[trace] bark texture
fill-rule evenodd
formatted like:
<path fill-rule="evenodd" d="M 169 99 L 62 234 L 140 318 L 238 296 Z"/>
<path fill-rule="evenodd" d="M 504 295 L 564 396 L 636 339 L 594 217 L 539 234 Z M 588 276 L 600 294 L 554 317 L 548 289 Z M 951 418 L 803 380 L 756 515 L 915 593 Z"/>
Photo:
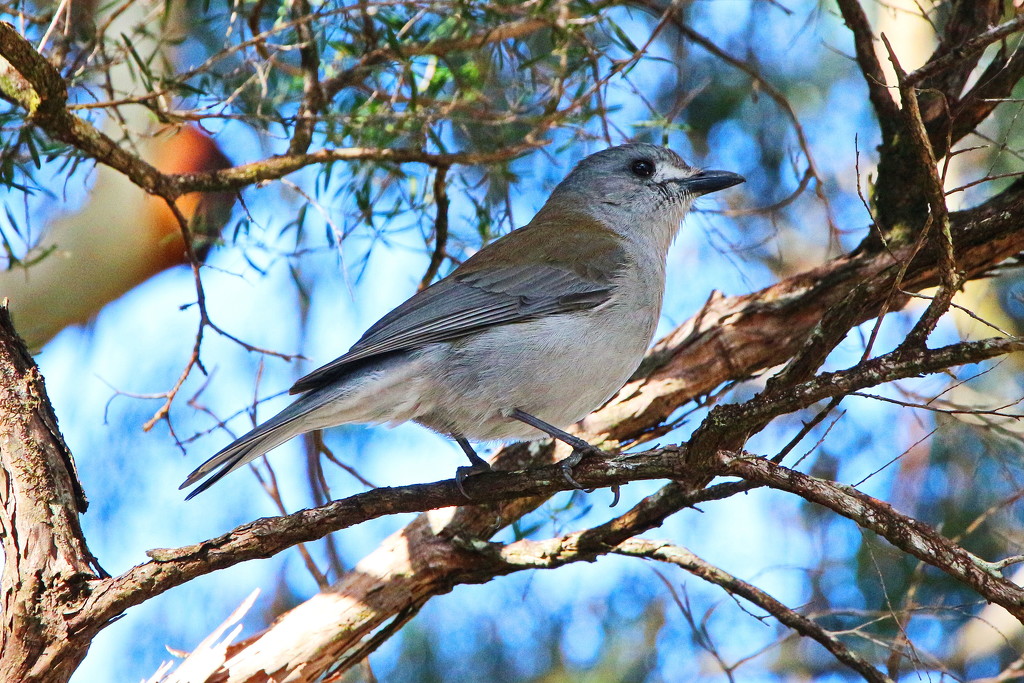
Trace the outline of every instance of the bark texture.
<path fill-rule="evenodd" d="M 0 630 L 0 681 L 62 681 L 67 679 L 88 651 L 88 641 L 78 643 L 78 647 L 64 649 L 62 657 L 49 657 L 53 643 L 75 640 L 68 626 L 70 605 L 78 604 L 98 575 L 81 530 L 78 516 L 87 506 L 71 456 L 60 434 L 38 369 L 14 330 L 6 308 L 0 306 L 0 500 L 4 564 L 0 584 L 0 611 L 3 621 Z"/>

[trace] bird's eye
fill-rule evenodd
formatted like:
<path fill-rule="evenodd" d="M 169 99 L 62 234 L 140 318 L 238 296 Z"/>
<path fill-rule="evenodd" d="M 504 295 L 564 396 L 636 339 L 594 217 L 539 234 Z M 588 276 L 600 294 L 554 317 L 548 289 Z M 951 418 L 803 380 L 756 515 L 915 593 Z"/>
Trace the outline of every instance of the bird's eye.
<path fill-rule="evenodd" d="M 655 166 L 653 162 L 647 159 L 637 159 L 632 162 L 630 166 L 630 171 L 637 177 L 645 179 L 652 177 L 655 171 Z"/>

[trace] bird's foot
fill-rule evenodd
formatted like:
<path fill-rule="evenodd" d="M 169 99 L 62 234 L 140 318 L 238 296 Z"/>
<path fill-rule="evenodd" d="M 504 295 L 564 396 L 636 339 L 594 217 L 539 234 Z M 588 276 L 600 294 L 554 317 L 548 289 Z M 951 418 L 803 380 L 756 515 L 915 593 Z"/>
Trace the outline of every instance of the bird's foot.
<path fill-rule="evenodd" d="M 471 496 L 464 490 L 464 482 L 468 477 L 492 471 L 490 464 L 485 461 L 481 460 L 471 465 L 461 466 L 456 469 L 455 479 L 457 488 L 464 497 L 469 500 L 473 500 Z"/>
<path fill-rule="evenodd" d="M 589 451 L 576 450 L 568 457 L 559 462 L 561 473 L 566 482 L 570 484 L 574 489 L 582 491 L 589 494 L 596 490 L 595 488 L 586 489 L 573 477 L 572 468 L 580 462 L 587 455 L 604 455 L 605 453 L 596 447 L 590 446 Z M 621 487 L 616 484 L 611 487 L 613 494 L 613 500 L 609 507 L 615 507 L 618 503 L 620 499 Z"/>
<path fill-rule="evenodd" d="M 603 451 L 592 445 L 580 439 L 575 439 L 576 443 L 570 444 L 574 447 L 572 453 L 558 463 L 562 475 L 565 481 L 575 489 L 588 493 L 592 492 L 596 489 L 586 489 L 574 478 L 572 469 L 582 461 L 584 457 L 591 456 L 601 456 L 606 455 Z"/>
<path fill-rule="evenodd" d="M 510 417 L 531 426 L 572 447 L 572 452 L 569 456 L 558 463 L 564 480 L 575 489 L 590 493 L 596 489 L 585 489 L 573 476 L 572 468 L 578 464 L 586 456 L 595 456 L 604 457 L 608 454 L 584 440 L 552 425 L 518 408 L 511 412 Z M 615 497 L 612 506 L 618 502 L 619 490 L 617 485 L 614 489 Z"/>

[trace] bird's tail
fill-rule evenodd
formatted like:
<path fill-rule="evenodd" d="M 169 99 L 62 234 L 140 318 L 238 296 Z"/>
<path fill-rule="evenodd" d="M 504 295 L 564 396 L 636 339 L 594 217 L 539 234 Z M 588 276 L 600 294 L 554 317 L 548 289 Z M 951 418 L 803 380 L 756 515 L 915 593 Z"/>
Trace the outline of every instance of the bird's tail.
<path fill-rule="evenodd" d="M 371 424 L 411 419 L 411 414 L 403 413 L 395 407 L 407 404 L 410 393 L 408 386 L 421 373 L 419 364 L 410 361 L 406 353 L 384 355 L 361 361 L 322 387 L 309 390 L 276 415 L 223 449 L 193 471 L 179 488 L 184 489 L 207 477 L 185 499 L 190 499 L 207 489 L 223 477 L 298 435 L 310 431 L 351 422 Z"/>
<path fill-rule="evenodd" d="M 297 435 L 317 428 L 308 418 L 311 412 L 320 406 L 313 395 L 307 394 L 272 418 L 235 441 L 217 453 L 193 471 L 178 488 L 185 489 L 206 477 L 208 478 L 186 496 L 187 501 L 207 489 L 225 476 L 280 445 Z"/>

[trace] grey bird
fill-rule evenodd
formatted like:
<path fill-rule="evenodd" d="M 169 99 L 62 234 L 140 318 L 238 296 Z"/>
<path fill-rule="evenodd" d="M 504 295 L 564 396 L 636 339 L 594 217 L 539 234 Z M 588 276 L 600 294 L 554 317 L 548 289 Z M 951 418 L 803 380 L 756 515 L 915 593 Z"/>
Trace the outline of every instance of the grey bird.
<path fill-rule="evenodd" d="M 638 367 L 652 339 L 659 318 L 665 282 L 666 255 L 683 218 L 696 197 L 742 183 L 744 178 L 732 172 L 691 168 L 672 150 L 650 144 L 632 143 L 606 149 L 583 159 L 555 190 L 531 222 L 484 247 L 446 277 L 411 297 L 372 326 L 347 353 L 298 380 L 290 391 L 301 396 L 282 411 L 223 449 L 191 473 L 180 489 L 208 478 L 187 496 L 189 500 L 231 472 L 302 433 L 348 423 L 395 424 L 411 420 L 456 440 L 472 464 L 457 469 L 456 480 L 461 491 L 466 477 L 490 469 L 469 441 L 531 440 L 548 436 L 569 443 L 574 452 L 560 463 L 566 480 L 577 487 L 570 468 L 595 447 L 563 430 L 614 396 Z"/>

